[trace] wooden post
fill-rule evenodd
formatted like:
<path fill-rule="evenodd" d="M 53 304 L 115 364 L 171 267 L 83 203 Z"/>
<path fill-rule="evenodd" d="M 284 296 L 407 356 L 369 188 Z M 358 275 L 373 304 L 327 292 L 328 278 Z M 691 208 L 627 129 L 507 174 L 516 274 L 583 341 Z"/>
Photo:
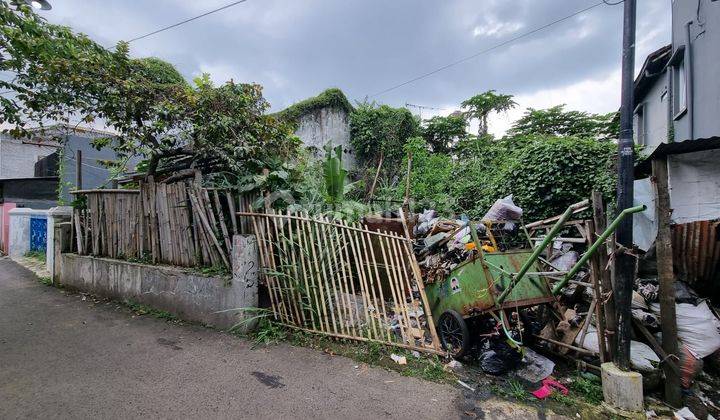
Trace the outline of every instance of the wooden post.
<path fill-rule="evenodd" d="M 607 339 L 609 350 L 609 355 L 612 359 L 616 348 L 616 323 L 614 298 L 611 294 L 613 289 L 611 280 L 610 273 L 607 269 L 608 260 L 607 245 L 598 248 L 598 254 L 600 266 L 599 274 L 600 285 L 604 301 L 603 306 L 605 317 L 605 332 Z M 606 229 L 607 225 L 603 203 L 602 196 L 599 191 L 592 191 L 592 197 L 593 219 L 595 227 L 595 234 L 599 235 Z"/>
<path fill-rule="evenodd" d="M 82 151 L 78 149 L 77 151 L 76 149 L 76 189 L 78 190 L 82 190 Z"/>
<path fill-rule="evenodd" d="M 411 153 L 408 154 L 407 175 L 406 182 L 405 195 L 403 203 L 404 208 L 408 205 L 409 201 L 411 181 L 412 162 L 413 158 Z"/>
<path fill-rule="evenodd" d="M 670 217 L 671 211 L 668 184 L 667 157 L 659 157 L 652 160 L 652 178 L 656 193 L 656 218 L 658 226 L 658 231 L 656 241 L 656 257 L 660 288 L 659 292 L 660 310 L 662 334 L 662 348 L 669 355 L 679 356 L 678 349 L 677 328 L 675 298 L 673 263 L 673 255 L 671 239 Z M 666 378 L 665 385 L 665 393 L 667 401 L 673 406 L 680 407 L 682 403 L 680 384 L 680 378 L 676 371 L 671 368 L 666 362 L 663 366 Z"/>
<path fill-rule="evenodd" d="M 367 201 L 369 204 L 372 200 L 376 186 L 384 159 L 384 155 L 382 151 L 381 151 L 378 165 L 376 173 L 372 184 L 368 195 Z"/>
<path fill-rule="evenodd" d="M 599 251 L 589 259 L 591 281 L 594 294 L 594 300 L 595 306 L 591 305 L 591 309 L 588 314 L 588 319 L 592 318 L 592 309 L 595 309 L 597 331 L 599 348 L 599 356 L 602 363 L 611 360 L 606 341 L 605 331 L 606 327 L 606 319 L 602 306 L 603 299 L 602 294 L 601 282 L 603 267 L 601 267 L 600 258 L 600 254 L 605 250 L 602 246 Z M 586 240 L 591 245 L 596 239 L 594 233 L 596 229 L 593 221 L 588 220 L 585 225 L 588 233 Z M 582 347 L 582 338 L 580 345 Z"/>

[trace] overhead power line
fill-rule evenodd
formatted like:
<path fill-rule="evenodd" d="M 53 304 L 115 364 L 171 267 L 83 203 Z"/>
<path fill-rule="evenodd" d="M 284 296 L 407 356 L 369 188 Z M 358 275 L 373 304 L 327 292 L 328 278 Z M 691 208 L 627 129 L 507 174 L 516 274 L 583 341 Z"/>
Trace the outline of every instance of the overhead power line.
<path fill-rule="evenodd" d="M 226 5 L 209 11 L 204 13 L 184 20 L 168 26 L 160 28 L 156 30 L 140 36 L 131 39 L 126 42 L 131 43 L 143 39 L 162 32 L 174 28 L 201 18 L 232 7 L 245 2 L 248 0 L 238 0 L 240 1 L 235 1 Z"/>
<path fill-rule="evenodd" d="M 603 0 L 590 6 L 558 19 L 529 31 L 492 46 L 476 53 L 415 77 L 406 81 L 387 88 L 371 95 L 368 97 L 375 97 L 407 85 L 468 61 L 481 55 L 492 51 L 534 34 L 554 25 L 565 21 L 599 6 L 606 4 Z"/>

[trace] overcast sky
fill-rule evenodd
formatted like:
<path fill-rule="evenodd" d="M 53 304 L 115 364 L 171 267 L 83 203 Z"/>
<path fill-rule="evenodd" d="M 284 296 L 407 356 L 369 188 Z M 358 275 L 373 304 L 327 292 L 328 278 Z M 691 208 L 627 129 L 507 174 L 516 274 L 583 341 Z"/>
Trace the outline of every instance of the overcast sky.
<path fill-rule="evenodd" d="M 251 0 L 236 6 L 131 44 L 132 56 L 156 56 L 172 63 L 189 79 L 207 71 L 217 83 L 229 80 L 260 83 L 275 111 L 331 87 L 340 87 L 353 102 L 475 53 L 599 2 L 595 0 Z M 566 102 L 570 109 L 604 113 L 618 109 L 622 27 L 622 6 L 601 5 L 589 11 L 523 39 L 413 83 L 371 99 L 394 106 L 408 103 L 443 109 L 439 111 L 423 110 L 423 118 L 433 113 L 449 114 L 466 98 L 489 89 L 515 95 L 519 108 L 491 119 L 491 131 L 499 135 L 528 107 L 542 108 Z M 130 39 L 231 2 L 227 0 L 50 0 L 54 9 L 41 13 L 51 22 L 67 25 L 108 46 L 121 39 Z M 670 42 L 670 0 L 638 0 L 638 18 L 636 68 L 648 53 Z"/>

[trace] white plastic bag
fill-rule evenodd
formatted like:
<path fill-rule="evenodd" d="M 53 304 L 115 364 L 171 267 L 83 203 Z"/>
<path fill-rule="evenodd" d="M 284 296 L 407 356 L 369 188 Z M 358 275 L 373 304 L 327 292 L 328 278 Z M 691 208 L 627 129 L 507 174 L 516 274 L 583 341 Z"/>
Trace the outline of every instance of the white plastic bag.
<path fill-rule="evenodd" d="M 683 343 L 696 358 L 701 359 L 713 353 L 720 348 L 720 322 L 714 315 L 704 300 L 696 306 L 688 303 L 682 303 L 676 304 L 676 309 L 677 327 L 679 340 Z M 660 311 L 660 304 L 652 304 L 651 308 L 659 317 Z"/>
<path fill-rule="evenodd" d="M 638 341 L 631 341 L 630 352 L 631 366 L 635 369 L 642 372 L 650 372 L 656 370 L 660 360 L 650 346 Z M 595 352 L 599 352 L 599 346 L 596 327 L 591 324 L 588 329 L 581 347 Z M 580 345 L 578 336 L 575 340 L 575 344 Z"/>
<path fill-rule="evenodd" d="M 514 204 L 512 194 L 504 198 L 496 200 L 495 202 L 488 211 L 483 218 L 483 220 L 496 221 L 510 221 L 519 220 L 523 213 L 522 209 Z M 506 223 L 503 229 L 510 230 L 514 229 L 514 223 Z"/>

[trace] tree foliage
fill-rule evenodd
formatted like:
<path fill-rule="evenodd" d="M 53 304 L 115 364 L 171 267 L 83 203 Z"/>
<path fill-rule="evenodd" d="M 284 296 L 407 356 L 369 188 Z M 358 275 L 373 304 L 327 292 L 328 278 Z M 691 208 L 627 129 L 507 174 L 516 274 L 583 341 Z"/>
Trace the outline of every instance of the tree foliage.
<path fill-rule="evenodd" d="M 227 83 L 219 87 L 213 86 L 207 75 L 197 79 L 195 86 L 190 86 L 171 64 L 156 58 L 135 59 L 130 57 L 127 43 L 120 42 L 113 51 L 108 51 L 84 35 L 75 33 L 67 27 L 49 24 L 24 5 L 15 7 L 4 1 L 0 1 L 0 46 L 3 54 L 0 70 L 13 72 L 16 76 L 9 82 L 0 82 L 0 87 L 16 93 L 13 97 L 0 99 L 3 113 L 0 120 L 14 125 L 16 135 L 24 135 L 27 123 L 42 125 L 46 120 L 67 122 L 73 115 L 88 123 L 99 120 L 118 132 L 111 145 L 121 155 L 138 155 L 148 159 L 148 172 L 153 174 L 162 158 L 180 155 L 216 159 L 224 163 L 228 170 L 238 171 L 251 167 L 245 163 L 290 152 L 296 142 L 291 139 L 289 126 L 264 113 L 269 108 L 259 85 Z"/>
<path fill-rule="evenodd" d="M 507 134 L 511 136 L 545 135 L 554 136 L 591 138 L 601 140 L 617 139 L 618 131 L 617 123 L 614 118 L 616 113 L 602 114 L 595 114 L 579 111 L 565 111 L 564 104 L 545 109 L 528 108 L 522 117 L 515 122 Z"/>
<path fill-rule="evenodd" d="M 429 119 L 425 120 L 425 125 L 422 130 L 422 135 L 431 150 L 438 153 L 447 153 L 454 149 L 455 145 L 460 141 L 467 137 L 467 132 L 466 130 L 467 122 L 463 115 L 459 114 L 452 114 L 446 117 L 440 116 L 436 116 Z"/>
<path fill-rule="evenodd" d="M 351 143 L 361 164 L 376 165 L 381 156 L 388 165 L 398 164 L 404 156 L 403 148 L 408 139 L 419 134 L 419 122 L 407 108 L 395 108 L 385 105 L 378 106 L 373 103 L 361 103 L 351 115 L 350 122 Z"/>
<path fill-rule="evenodd" d="M 411 155 L 413 160 L 411 173 L 410 196 L 415 198 L 419 205 L 431 207 L 442 207 L 450 205 L 449 185 L 453 183 L 452 176 L 453 162 L 451 157 L 444 153 L 436 153 L 430 152 L 426 141 L 421 137 L 415 137 L 408 140 L 405 146 L 406 155 Z M 404 194 L 404 182 L 402 188 L 398 188 L 397 199 L 402 199 Z M 408 166 L 406 160 L 402 167 Z"/>
<path fill-rule="evenodd" d="M 601 142 L 586 138 L 545 136 L 511 137 L 495 140 L 488 137 L 470 136 L 456 147 L 456 158 L 452 159 L 446 154 L 431 153 L 423 143 L 409 142 L 407 148 L 413 147 L 413 167 L 411 181 L 411 196 L 421 208 L 433 208 L 447 214 L 466 213 L 474 218 L 482 217 L 496 199 L 513 194 L 515 202 L 525 210 L 525 220 L 538 220 L 559 214 L 569 205 L 588 197 L 593 189 L 601 191 L 606 198 L 611 199 L 615 185 L 615 164 L 616 146 L 611 142 Z M 405 190 L 399 185 L 396 189 L 396 196 L 400 197 Z"/>
<path fill-rule="evenodd" d="M 512 95 L 499 94 L 494 90 L 487 91 L 476 95 L 462 102 L 461 105 L 462 109 L 466 109 L 465 114 L 469 119 L 476 118 L 479 122 L 478 136 L 487 135 L 488 131 L 488 115 L 492 112 L 502 112 L 511 109 L 517 105 Z"/>

